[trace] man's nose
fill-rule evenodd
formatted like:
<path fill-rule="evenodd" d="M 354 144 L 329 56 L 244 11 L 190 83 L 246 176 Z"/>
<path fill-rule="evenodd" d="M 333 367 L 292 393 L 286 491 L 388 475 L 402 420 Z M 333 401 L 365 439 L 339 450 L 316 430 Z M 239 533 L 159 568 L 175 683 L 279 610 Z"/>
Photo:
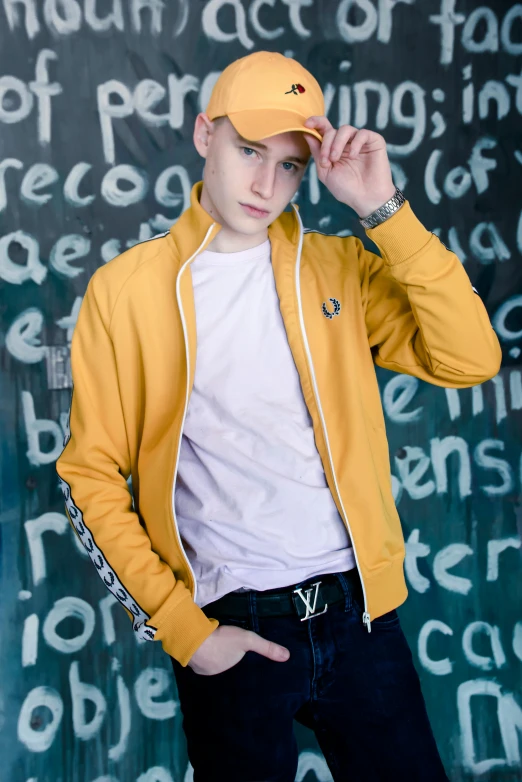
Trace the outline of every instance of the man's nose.
<path fill-rule="evenodd" d="M 252 187 L 253 192 L 257 193 L 261 198 L 268 199 L 272 197 L 274 191 L 275 179 L 275 169 L 271 166 L 265 165 L 258 168 Z"/>

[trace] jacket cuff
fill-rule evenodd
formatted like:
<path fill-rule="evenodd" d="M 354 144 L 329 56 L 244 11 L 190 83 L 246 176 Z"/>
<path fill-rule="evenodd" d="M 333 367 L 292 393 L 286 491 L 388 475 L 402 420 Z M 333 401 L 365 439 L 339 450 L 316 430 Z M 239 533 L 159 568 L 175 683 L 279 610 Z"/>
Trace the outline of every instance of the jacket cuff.
<path fill-rule="evenodd" d="M 193 600 L 189 594 L 177 604 L 175 608 L 165 615 L 165 611 L 160 610 L 146 623 L 157 628 L 154 640 L 161 641 L 163 650 L 185 667 L 193 654 L 206 639 L 219 625 L 219 621 L 213 618 L 209 619 L 200 607 Z"/>
<path fill-rule="evenodd" d="M 365 229 L 366 235 L 378 246 L 384 261 L 389 265 L 395 265 L 407 260 L 425 248 L 431 239 L 438 239 L 433 233 L 426 229 L 414 213 L 407 199 L 402 206 L 389 218 L 374 228 Z"/>

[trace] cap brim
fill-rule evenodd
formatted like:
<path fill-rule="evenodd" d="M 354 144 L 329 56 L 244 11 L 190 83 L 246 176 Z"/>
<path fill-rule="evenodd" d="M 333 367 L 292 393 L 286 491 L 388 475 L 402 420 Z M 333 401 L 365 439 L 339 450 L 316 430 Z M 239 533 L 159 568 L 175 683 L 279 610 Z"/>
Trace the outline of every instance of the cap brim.
<path fill-rule="evenodd" d="M 227 115 L 239 134 L 248 140 L 257 141 L 285 132 L 300 131 L 312 135 L 322 142 L 322 137 L 317 130 L 308 128 L 303 124 L 307 119 L 294 112 L 281 110 L 259 109 L 231 113 Z"/>

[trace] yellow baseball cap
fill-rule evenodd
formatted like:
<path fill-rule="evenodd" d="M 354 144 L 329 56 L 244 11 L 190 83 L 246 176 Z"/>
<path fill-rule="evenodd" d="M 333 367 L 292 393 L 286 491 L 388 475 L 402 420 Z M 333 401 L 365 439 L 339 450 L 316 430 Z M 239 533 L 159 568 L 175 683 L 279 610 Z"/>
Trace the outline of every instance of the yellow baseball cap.
<path fill-rule="evenodd" d="M 277 52 L 259 51 L 235 60 L 223 70 L 214 86 L 206 111 L 210 121 L 226 114 L 239 134 L 248 140 L 255 141 L 288 131 L 300 131 L 309 133 L 322 142 L 322 135 L 316 130 L 305 127 L 304 123 L 309 116 L 323 116 L 325 112 L 323 93 L 316 79 L 300 63 Z"/>

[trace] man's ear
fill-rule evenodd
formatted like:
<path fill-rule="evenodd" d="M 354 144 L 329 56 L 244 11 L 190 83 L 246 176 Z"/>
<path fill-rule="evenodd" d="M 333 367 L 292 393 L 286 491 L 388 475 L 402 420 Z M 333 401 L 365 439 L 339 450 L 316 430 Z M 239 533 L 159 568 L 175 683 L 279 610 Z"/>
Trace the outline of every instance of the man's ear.
<path fill-rule="evenodd" d="M 208 117 L 207 113 L 201 113 L 196 116 L 193 138 L 194 145 L 201 157 L 206 158 L 208 153 L 210 138 L 214 130 L 214 124 Z"/>

